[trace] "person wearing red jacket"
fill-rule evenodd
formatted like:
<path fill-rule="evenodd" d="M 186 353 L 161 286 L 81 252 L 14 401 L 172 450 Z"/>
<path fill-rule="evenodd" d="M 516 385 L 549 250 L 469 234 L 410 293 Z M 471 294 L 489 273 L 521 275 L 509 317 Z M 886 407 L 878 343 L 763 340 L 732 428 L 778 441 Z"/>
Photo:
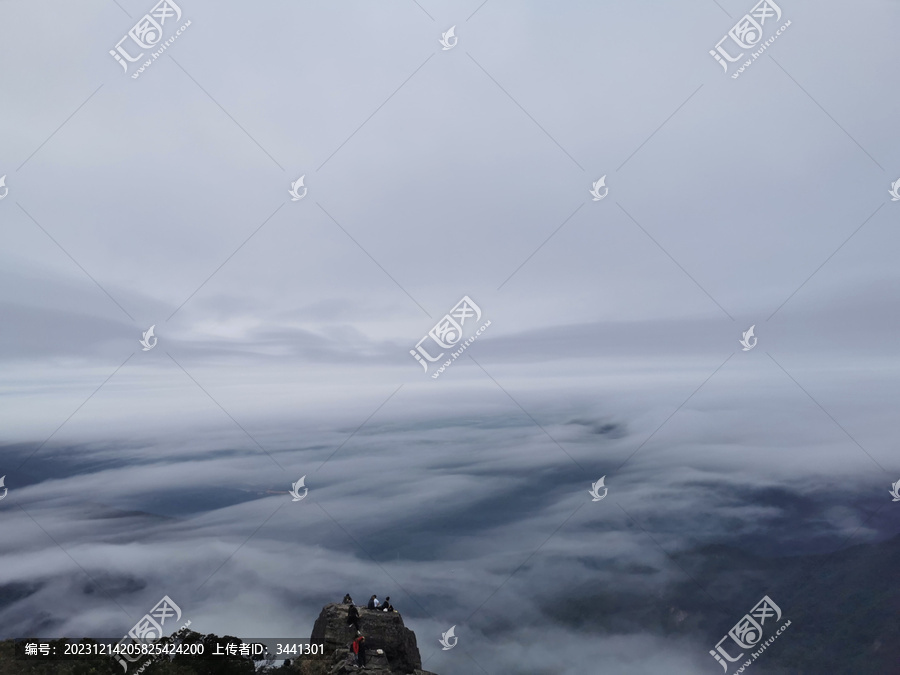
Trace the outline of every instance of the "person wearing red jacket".
<path fill-rule="evenodd" d="M 359 636 L 353 640 L 352 647 L 353 651 L 357 658 L 357 665 L 360 667 L 365 667 L 366 663 L 365 648 L 365 636 Z"/>

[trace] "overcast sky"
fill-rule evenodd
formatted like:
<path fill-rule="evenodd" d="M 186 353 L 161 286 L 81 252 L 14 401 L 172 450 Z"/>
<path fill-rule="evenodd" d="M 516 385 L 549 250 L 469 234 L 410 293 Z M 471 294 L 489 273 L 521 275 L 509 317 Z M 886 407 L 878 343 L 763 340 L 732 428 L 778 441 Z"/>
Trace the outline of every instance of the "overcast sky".
<path fill-rule="evenodd" d="M 720 671 L 704 641 L 671 640 L 651 628 L 585 637 L 537 607 L 599 582 L 650 596 L 685 576 L 663 552 L 722 542 L 771 553 L 830 551 L 849 535 L 864 543 L 896 533 L 889 519 L 866 520 L 900 475 L 893 418 L 900 390 L 896 352 L 900 205 L 888 192 L 900 176 L 897 70 L 900 2 L 779 2 L 782 19 L 765 22 L 764 40 L 791 23 L 736 80 L 708 54 L 754 3 L 737 0 L 654 2 L 267 2 L 254 5 L 185 0 L 163 26 L 164 40 L 191 23 L 137 79 L 108 53 L 153 5 L 137 0 L 78 3 L 0 0 L 0 175 L 6 175 L 0 217 L 0 467 L 10 494 L 1 503 L 0 638 L 30 633 L 121 635 L 165 593 L 180 603 L 199 630 L 250 636 L 307 635 L 322 603 L 379 592 L 401 599 L 430 669 L 444 675 L 472 672 L 472 657 L 486 673 L 580 672 L 600 659 L 618 673 Z M 465 295 L 491 324 L 439 378 L 424 372 L 409 351 Z M 436 638 L 454 623 L 463 649 L 442 653 Z M 736 606 L 707 628 L 723 635 L 748 607 Z M 536 618 L 509 628 L 495 616 L 505 608 Z M 610 499 L 593 503 L 587 489 L 605 474 Z M 286 490 L 305 474 L 308 499 L 292 503 Z M 660 570 L 651 582 L 626 572 L 639 564 Z M 739 340 L 753 324 L 758 347 L 743 352 Z M 152 324 L 158 344 L 145 352 L 138 341 Z M 608 194 L 596 202 L 588 191 L 604 175 Z M 303 175 L 306 196 L 293 202 L 288 189 Z M 438 40 L 452 25 L 458 42 L 446 51 Z M 775 488 L 791 495 L 792 508 L 769 497 Z"/>

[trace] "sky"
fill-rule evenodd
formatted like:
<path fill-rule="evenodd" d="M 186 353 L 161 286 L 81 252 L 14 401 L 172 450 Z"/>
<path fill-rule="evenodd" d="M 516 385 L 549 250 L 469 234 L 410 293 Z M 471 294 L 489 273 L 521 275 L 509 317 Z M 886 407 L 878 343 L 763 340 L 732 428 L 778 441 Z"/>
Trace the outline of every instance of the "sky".
<path fill-rule="evenodd" d="M 743 71 L 722 68 L 709 52 L 755 5 L 737 0 L 653 2 L 268 2 L 251 6 L 183 0 L 161 26 L 166 49 L 141 72 L 142 58 L 124 69 L 109 53 L 155 5 L 137 0 L 96 0 L 86 3 L 0 1 L 0 176 L 0 383 L 0 468 L 8 494 L 0 502 L 0 636 L 122 635 L 165 594 L 203 631 L 248 636 L 307 635 L 323 603 L 387 593 L 417 635 L 426 669 L 439 673 L 582 673 L 600 661 L 619 674 L 720 672 L 708 650 L 765 591 L 764 581 L 745 589 L 747 601 L 698 618 L 697 629 L 674 637 L 652 625 L 606 625 L 621 618 L 598 603 L 562 621 L 558 607 L 603 587 L 652 604 L 683 582 L 718 600 L 734 591 L 693 581 L 671 554 L 727 543 L 766 556 L 816 554 L 896 536 L 889 491 L 900 475 L 893 421 L 900 365 L 896 357 L 898 208 L 889 191 L 900 177 L 896 71 L 900 3 L 780 2 L 761 28 L 768 48 Z M 460 326 L 466 350 L 440 372 L 449 354 L 424 369 L 409 352 L 467 296 L 481 314 Z M 459 648 L 442 650 L 438 639 L 455 624 Z M 295 503 L 288 492 L 302 475 L 309 493 Z M 589 489 L 603 476 L 608 496 L 593 502 Z"/>

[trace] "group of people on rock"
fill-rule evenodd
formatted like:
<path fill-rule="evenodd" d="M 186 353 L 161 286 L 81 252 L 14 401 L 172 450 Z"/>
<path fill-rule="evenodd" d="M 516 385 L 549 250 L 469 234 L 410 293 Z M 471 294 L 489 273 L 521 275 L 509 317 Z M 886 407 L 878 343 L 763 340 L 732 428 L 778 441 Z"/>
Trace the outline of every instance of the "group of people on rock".
<path fill-rule="evenodd" d="M 394 610 L 390 603 L 390 598 L 388 595 L 382 603 L 379 603 L 376 595 L 372 595 L 368 602 L 367 607 L 369 609 L 375 609 L 387 612 L 395 611 Z"/>
<path fill-rule="evenodd" d="M 343 599 L 342 604 L 349 605 L 347 618 L 348 620 L 348 626 L 355 630 L 356 636 L 351 645 L 352 652 L 356 658 L 356 662 L 359 667 L 364 667 L 366 664 L 366 656 L 365 637 L 361 635 L 359 624 L 360 613 L 358 607 L 354 604 L 350 595 L 346 594 Z M 377 596 L 373 594 L 368 601 L 366 609 L 385 612 L 391 612 L 395 611 L 393 607 L 390 603 L 390 596 L 385 597 L 384 601 L 379 603 Z"/>
<path fill-rule="evenodd" d="M 387 596 L 383 602 L 379 602 L 376 595 L 373 594 L 368 601 L 366 608 L 372 610 L 378 610 L 386 612 L 391 612 L 395 611 L 393 607 L 390 603 L 390 596 Z M 353 608 L 357 607 L 354 604 L 350 595 L 346 594 L 343 599 L 342 604 L 349 605 Z"/>

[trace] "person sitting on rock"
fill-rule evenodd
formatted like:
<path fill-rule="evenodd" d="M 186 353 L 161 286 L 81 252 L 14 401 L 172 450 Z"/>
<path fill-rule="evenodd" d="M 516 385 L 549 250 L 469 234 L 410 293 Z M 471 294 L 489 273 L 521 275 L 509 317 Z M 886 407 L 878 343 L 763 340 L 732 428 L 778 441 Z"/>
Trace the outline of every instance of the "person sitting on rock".
<path fill-rule="evenodd" d="M 378 608 L 379 609 L 385 612 L 390 612 L 394 611 L 393 607 L 390 604 L 390 598 L 388 595 Z"/>
<path fill-rule="evenodd" d="M 348 626 L 352 627 L 356 632 L 359 636 L 359 619 L 360 615 L 357 607 L 351 604 L 348 609 Z"/>
<path fill-rule="evenodd" d="M 345 594 L 344 598 L 343 599 L 342 604 L 352 605 L 353 604 L 351 596 L 349 594 Z"/>
<path fill-rule="evenodd" d="M 376 595 L 372 595 L 368 602 L 367 607 L 369 609 L 374 609 L 378 608 L 379 602 L 378 604 L 377 596 Z"/>
<path fill-rule="evenodd" d="M 366 663 L 365 650 L 365 636 L 359 636 L 352 642 L 352 649 L 357 658 L 357 665 L 360 667 L 365 667 Z"/>

